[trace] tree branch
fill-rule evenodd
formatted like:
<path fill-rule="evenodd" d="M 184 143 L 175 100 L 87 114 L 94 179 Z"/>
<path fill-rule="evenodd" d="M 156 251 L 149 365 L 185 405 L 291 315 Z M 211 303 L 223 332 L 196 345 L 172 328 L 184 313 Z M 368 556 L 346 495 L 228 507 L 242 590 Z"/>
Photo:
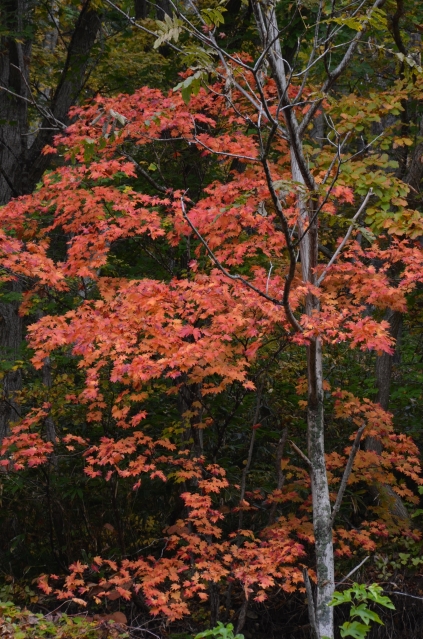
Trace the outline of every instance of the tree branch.
<path fill-rule="evenodd" d="M 295 274 L 297 261 L 295 251 L 291 239 L 288 222 L 283 212 L 281 204 L 274 187 L 267 159 L 263 156 L 262 161 L 267 183 L 272 199 L 275 208 L 281 223 L 289 255 L 290 261 L 288 275 L 286 276 L 283 297 L 283 306 L 288 319 L 290 323 L 296 332 L 301 332 L 302 329 L 295 317 L 291 308 L 289 300 L 290 290 Z"/>
<path fill-rule="evenodd" d="M 131 156 L 127 152 L 121 151 L 122 155 L 131 161 L 135 166 L 140 174 L 157 190 L 162 193 L 167 193 L 168 189 L 164 186 L 157 183 L 152 176 L 150 176 L 148 172 Z"/>
<path fill-rule="evenodd" d="M 344 247 L 350 236 L 355 222 L 360 216 L 365 209 L 369 199 L 373 192 L 371 188 L 367 194 L 362 204 L 357 212 L 352 219 L 351 224 L 346 234 L 341 243 L 336 250 L 334 254 L 321 275 L 317 281 L 318 286 L 322 283 L 327 274 L 327 273 L 330 268 L 334 263 Z"/>
<path fill-rule="evenodd" d="M 320 633 L 319 633 L 316 619 L 314 599 L 310 580 L 307 568 L 303 567 L 303 577 L 306 590 L 308 606 L 308 614 L 311 628 L 315 639 L 320 639 Z"/>
<path fill-rule="evenodd" d="M 338 492 L 336 500 L 333 508 L 331 518 L 331 522 L 332 526 L 342 503 L 343 498 L 347 484 L 349 478 L 351 474 L 354 461 L 359 448 L 360 441 L 365 427 L 364 423 L 357 432 L 354 442 L 352 446 L 347 464 L 345 468 Z"/>
<path fill-rule="evenodd" d="M 372 14 L 374 10 L 379 8 L 384 4 L 385 0 L 376 0 L 367 15 L 367 20 L 364 21 L 362 31 L 357 32 L 343 58 L 336 68 L 331 72 L 329 72 L 328 77 L 322 86 L 320 92 L 324 96 L 334 84 L 339 77 L 347 67 L 359 43 L 366 31 Z M 312 106 L 304 117 L 298 128 L 298 133 L 301 138 L 319 107 L 323 101 L 324 97 Z"/>
<path fill-rule="evenodd" d="M 276 489 L 281 490 L 285 482 L 285 477 L 284 473 L 282 469 L 282 460 L 286 442 L 288 434 L 288 429 L 286 426 L 283 430 L 282 435 L 278 443 L 276 459 L 277 481 L 277 485 Z M 273 524 L 275 520 L 276 510 L 278 502 L 274 501 L 271 507 L 269 515 L 269 525 Z"/>
<path fill-rule="evenodd" d="M 289 443 L 291 446 L 297 453 L 305 462 L 311 470 L 314 469 L 310 460 L 293 441 L 289 440 Z"/>
<path fill-rule="evenodd" d="M 367 556 L 340 581 L 336 583 L 336 587 L 342 584 L 350 578 L 354 573 L 358 571 L 361 566 L 371 557 Z"/>
<path fill-rule="evenodd" d="M 50 108 L 37 136 L 29 149 L 27 161 L 28 172 L 24 192 L 31 192 L 49 164 L 50 160 L 49 155 L 42 155 L 42 149 L 52 140 L 52 132 L 45 129 L 52 120 L 66 124 L 70 107 L 75 104 L 85 83 L 87 70 L 90 60 L 90 55 L 98 35 L 101 25 L 101 17 L 100 12 L 91 6 L 91 0 L 86 0 L 83 4 L 73 31 L 62 73 L 53 95 Z"/>
<path fill-rule="evenodd" d="M 183 216 L 197 237 L 200 241 L 215 264 L 222 273 L 231 280 L 239 281 L 262 297 L 278 306 L 283 306 L 285 309 L 284 301 L 278 300 L 270 296 L 256 287 L 243 277 L 239 275 L 233 275 L 227 271 L 215 255 L 199 232 L 189 218 L 187 214 L 183 197 L 181 197 L 181 203 Z M 301 327 L 294 318 L 295 322 L 295 332 L 302 331 Z"/>

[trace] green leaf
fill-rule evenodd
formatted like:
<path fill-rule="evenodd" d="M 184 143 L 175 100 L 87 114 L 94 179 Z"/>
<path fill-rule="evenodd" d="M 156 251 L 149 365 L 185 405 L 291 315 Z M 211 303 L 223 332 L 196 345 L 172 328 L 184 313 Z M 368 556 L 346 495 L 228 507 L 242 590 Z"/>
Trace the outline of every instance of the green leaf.
<path fill-rule="evenodd" d="M 368 591 L 369 593 L 368 598 L 373 601 L 377 603 L 385 602 L 381 605 L 385 605 L 386 601 L 390 602 L 392 605 L 392 603 L 389 598 L 390 597 L 384 597 L 382 594 L 383 590 L 382 587 L 375 583 L 368 586 Z"/>
<path fill-rule="evenodd" d="M 363 227 L 358 227 L 358 229 L 366 240 L 371 244 L 376 240 L 376 236 L 367 228 Z"/>
<path fill-rule="evenodd" d="M 353 639 L 364 639 L 367 635 L 370 629 L 369 626 L 360 623 L 356 621 L 351 622 L 344 622 L 340 628 L 341 637 L 353 637 Z"/>
<path fill-rule="evenodd" d="M 222 622 L 218 622 L 218 625 L 213 629 L 204 631 L 196 635 L 195 639 L 203 639 L 207 637 L 214 637 L 217 639 L 244 639 L 244 635 L 240 634 L 234 636 L 233 631 L 233 624 L 229 623 L 225 627 Z"/>
<path fill-rule="evenodd" d="M 201 14 L 206 24 L 212 27 L 216 27 L 220 25 L 220 24 L 224 24 L 224 18 L 222 14 L 228 10 L 223 7 L 217 7 L 215 8 L 210 8 L 202 10 Z"/>
<path fill-rule="evenodd" d="M 334 606 L 349 602 L 351 602 L 351 590 L 352 589 L 341 592 L 334 591 L 332 599 L 331 602 L 327 605 L 331 606 Z"/>
<path fill-rule="evenodd" d="M 384 625 L 377 613 L 371 610 L 367 607 L 366 603 L 363 603 L 358 606 L 354 606 L 351 608 L 350 615 L 352 617 L 359 616 L 366 625 L 370 625 L 370 621 L 374 621 L 382 625 Z"/>
<path fill-rule="evenodd" d="M 182 31 L 183 22 L 176 17 L 176 16 L 172 18 L 166 13 L 164 21 L 156 21 L 158 34 L 158 37 L 154 43 L 153 47 L 156 49 L 166 42 L 171 42 L 169 41 L 174 40 L 174 42 L 178 42 L 179 36 Z"/>
<path fill-rule="evenodd" d="M 197 95 L 201 87 L 201 82 L 204 74 L 205 73 L 201 70 L 190 76 L 176 86 L 173 91 L 181 90 L 183 100 L 187 104 L 189 103 L 191 95 Z"/>

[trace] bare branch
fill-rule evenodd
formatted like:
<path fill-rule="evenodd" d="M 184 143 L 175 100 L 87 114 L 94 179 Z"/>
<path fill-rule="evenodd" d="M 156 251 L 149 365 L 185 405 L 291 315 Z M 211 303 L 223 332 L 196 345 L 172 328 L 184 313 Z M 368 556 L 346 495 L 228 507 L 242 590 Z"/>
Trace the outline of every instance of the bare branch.
<path fill-rule="evenodd" d="M 345 468 L 338 492 L 336 500 L 332 511 L 331 520 L 332 526 L 342 503 L 343 498 L 347 484 L 349 478 L 351 474 L 354 461 L 359 448 L 360 440 L 366 425 L 364 423 L 357 432 L 354 442 L 352 446 L 347 464 Z"/>
<path fill-rule="evenodd" d="M 256 433 L 256 429 L 255 427 L 258 421 L 259 416 L 261 407 L 262 392 L 263 388 L 263 384 L 262 383 L 257 392 L 257 399 L 256 406 L 253 418 L 252 432 L 250 442 L 248 454 L 247 461 L 243 470 L 241 479 L 240 498 L 240 504 L 244 501 L 245 497 L 247 477 L 250 470 L 254 448 Z M 239 517 L 238 528 L 241 529 L 243 521 L 243 510 L 240 510 Z"/>
<path fill-rule="evenodd" d="M 314 599 L 310 580 L 307 568 L 303 567 L 303 577 L 306 590 L 308 606 L 308 613 L 310 625 L 315 639 L 320 639 L 320 633 L 319 633 L 316 619 Z"/>
<path fill-rule="evenodd" d="M 281 223 L 289 255 L 290 261 L 288 275 L 286 276 L 283 297 L 283 304 L 287 318 L 296 332 L 301 332 L 302 329 L 295 317 L 291 308 L 289 300 L 290 290 L 295 275 L 297 258 L 291 239 L 288 222 L 283 212 L 281 204 L 274 187 L 270 172 L 269 166 L 266 158 L 264 157 L 262 161 L 267 183 L 272 199 L 275 208 Z"/>
<path fill-rule="evenodd" d="M 131 156 L 125 152 L 121 151 L 122 155 L 131 161 L 136 167 L 138 172 L 157 190 L 162 193 L 166 193 L 168 190 L 167 188 L 157 183 L 147 171 Z"/>
<path fill-rule="evenodd" d="M 46 127 L 39 128 L 36 130 L 62 130 L 66 129 L 66 125 L 62 122 L 56 119 L 51 112 L 40 105 L 35 101 L 31 95 L 32 100 L 16 93 L 5 87 L 0 85 L 0 92 L 3 91 L 11 95 L 32 105 L 40 114 L 44 118 L 50 122 L 48 123 L 55 125 L 54 127 L 50 128 L 44 128 Z M 19 69 L 20 73 L 22 71 Z"/>
<path fill-rule="evenodd" d="M 396 595 L 403 596 L 423 601 L 423 597 L 419 597 L 414 595 L 408 594 L 410 593 L 405 593 L 397 591 L 389 591 L 385 590 L 382 592 L 384 592 L 391 595 Z"/>
<path fill-rule="evenodd" d="M 291 446 L 297 453 L 305 462 L 309 467 L 312 471 L 312 464 L 308 457 L 305 455 L 293 441 L 289 440 L 289 443 Z"/>
<path fill-rule="evenodd" d="M 369 199 L 373 192 L 371 188 L 367 194 L 362 204 L 357 212 L 352 219 L 350 226 L 346 234 L 341 243 L 336 250 L 334 254 L 317 281 L 317 285 L 321 284 L 326 276 L 329 269 L 333 265 L 349 238 L 354 227 L 354 223 L 360 216 L 365 209 L 367 205 Z"/>
<path fill-rule="evenodd" d="M 320 91 L 322 95 L 321 100 L 310 108 L 298 128 L 298 134 L 300 138 L 307 128 L 324 98 L 323 96 L 327 93 L 339 77 L 347 67 L 359 43 L 366 31 L 368 27 L 372 13 L 384 4 L 385 0 L 376 0 L 372 7 L 367 14 L 367 18 L 363 23 L 363 28 L 358 32 L 351 42 L 343 58 L 336 68 L 331 72 L 329 72 L 327 79 L 323 84 Z"/>
<path fill-rule="evenodd" d="M 371 557 L 367 556 L 340 581 L 336 583 L 336 587 L 342 584 L 350 578 L 354 573 L 358 571 L 361 566 Z"/>
<path fill-rule="evenodd" d="M 277 482 L 276 489 L 280 491 L 285 483 L 285 477 L 284 473 L 282 469 L 282 460 L 286 442 L 288 434 L 288 429 L 286 426 L 283 430 L 282 435 L 278 443 L 277 453 L 276 458 Z M 271 507 L 269 515 L 269 525 L 273 524 L 275 520 L 276 510 L 278 502 L 274 501 Z"/>
<path fill-rule="evenodd" d="M 115 10 L 126 18 L 130 24 L 134 26 L 138 29 L 155 37 L 158 38 L 158 34 L 156 32 L 152 31 L 139 23 L 127 13 L 115 4 L 110 0 L 105 0 L 106 3 Z M 165 42 L 168 46 L 178 52 L 181 52 L 181 49 L 170 42 Z"/>
<path fill-rule="evenodd" d="M 256 158 L 244 155 L 236 154 L 222 151 L 218 151 L 213 149 L 209 147 L 200 140 L 194 134 L 193 140 L 194 142 L 209 152 L 213 154 L 241 160 L 245 160 L 253 162 L 259 162 L 259 158 Z"/>
<path fill-rule="evenodd" d="M 269 42 L 274 41 L 268 56 L 278 90 L 279 98 L 284 109 L 284 118 L 290 141 L 292 151 L 298 166 L 301 175 L 308 190 L 312 192 L 315 191 L 315 181 L 305 158 L 300 138 L 297 119 L 291 102 L 288 95 L 289 82 L 286 76 L 285 67 L 285 62 L 282 53 L 280 42 L 276 37 L 279 32 L 275 11 L 275 7 L 272 5 L 265 7 L 255 0 L 252 3 L 256 21 L 262 40 L 263 46 L 267 46 Z M 320 99 L 316 104 L 320 104 Z"/>
<path fill-rule="evenodd" d="M 337 152 L 334 156 L 321 184 L 324 185 L 329 176 L 336 161 L 338 161 L 338 165 L 335 173 L 323 199 L 314 213 L 313 216 L 309 222 L 307 227 L 299 237 L 294 246 L 294 248 L 300 244 L 312 227 L 323 207 L 327 202 L 339 176 L 341 164 L 342 164 L 341 155 L 341 151 L 349 136 L 348 132 L 342 143 L 338 143 L 337 148 Z"/>
<path fill-rule="evenodd" d="M 193 231 L 204 247 L 214 263 L 217 267 L 225 276 L 234 281 L 239 281 L 262 297 L 278 306 L 284 306 L 284 302 L 270 296 L 256 287 L 243 277 L 239 275 L 233 275 L 226 270 L 210 248 L 207 243 L 187 215 L 184 201 L 182 196 L 181 203 L 183 216 Z M 295 330 L 302 330 L 300 326 L 297 324 L 299 328 Z"/>

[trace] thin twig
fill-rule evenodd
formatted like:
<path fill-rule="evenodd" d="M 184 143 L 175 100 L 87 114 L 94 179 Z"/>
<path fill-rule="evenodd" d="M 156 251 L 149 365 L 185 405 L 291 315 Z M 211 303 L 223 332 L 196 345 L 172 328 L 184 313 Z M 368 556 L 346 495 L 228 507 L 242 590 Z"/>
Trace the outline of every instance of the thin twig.
<path fill-rule="evenodd" d="M 105 0 L 106 3 L 115 10 L 126 18 L 128 22 L 138 29 L 153 36 L 157 39 L 159 34 L 151 30 L 140 24 L 133 18 L 119 7 L 110 0 Z M 178 52 L 181 52 L 181 49 L 172 43 L 167 40 L 166 45 Z"/>
<path fill-rule="evenodd" d="M 289 255 L 289 270 L 285 280 L 283 299 L 282 303 L 288 320 L 293 328 L 297 332 L 302 332 L 302 328 L 295 317 L 291 308 L 289 299 L 291 286 L 295 276 L 297 259 L 296 254 L 291 239 L 288 222 L 282 208 L 281 203 L 277 194 L 273 183 L 267 158 L 263 157 L 262 162 L 268 188 L 270 192 L 273 204 L 281 223 Z"/>
<path fill-rule="evenodd" d="M 190 220 L 187 214 L 183 197 L 181 197 L 181 201 L 183 217 L 187 222 L 192 230 L 203 245 L 211 259 L 220 271 L 228 278 L 235 281 L 239 281 L 262 297 L 278 306 L 282 306 L 284 305 L 283 301 L 279 300 L 268 295 L 262 291 L 238 274 L 234 275 L 228 272 L 215 255 L 197 229 Z"/>
<path fill-rule="evenodd" d="M 336 587 L 342 584 L 350 578 L 354 573 L 358 571 L 361 566 L 371 557 L 367 556 L 340 581 L 336 583 Z"/>
<path fill-rule="evenodd" d="M 352 446 L 347 464 L 345 468 L 336 499 L 332 512 L 331 518 L 331 522 L 332 526 L 342 503 L 343 498 L 347 484 L 349 478 L 351 473 L 356 454 L 357 454 L 362 434 L 363 434 L 366 424 L 363 424 L 357 432 L 354 442 Z"/>
<path fill-rule="evenodd" d="M 291 446 L 297 453 L 306 463 L 309 467 L 311 470 L 313 467 L 311 462 L 309 459 L 298 447 L 292 440 L 289 440 L 289 443 Z"/>
<path fill-rule="evenodd" d="M 352 219 L 350 226 L 344 238 L 340 244 L 329 262 L 320 276 L 317 282 L 318 287 L 322 283 L 329 269 L 334 263 L 348 240 L 354 227 L 356 221 L 364 211 L 367 205 L 369 199 L 373 192 L 371 188 L 367 194 L 362 204 L 357 212 Z"/>
<path fill-rule="evenodd" d="M 273 268 L 273 264 L 274 263 L 270 262 L 270 266 L 267 278 L 266 285 L 266 295 L 268 292 L 269 284 L 272 270 Z"/>
<path fill-rule="evenodd" d="M 329 71 L 327 78 L 321 87 L 320 92 L 324 97 L 347 67 L 358 45 L 369 25 L 374 10 L 379 8 L 386 0 L 376 0 L 367 14 L 367 18 L 362 24 L 362 29 L 356 35 L 351 42 L 344 56 L 337 66 L 333 71 Z M 318 103 L 313 105 L 304 117 L 299 127 L 298 132 L 299 138 L 303 135 L 320 105 L 323 102 L 324 98 L 323 96 Z"/>
<path fill-rule="evenodd" d="M 423 601 L 423 597 L 420 597 L 406 593 L 395 591 L 390 591 L 384 590 L 383 592 L 387 594 L 394 595 L 398 595 L 407 597 Z"/>
<path fill-rule="evenodd" d="M 251 466 L 252 459 L 254 448 L 256 433 L 256 427 L 258 420 L 260 412 L 261 407 L 262 391 L 262 384 L 257 392 L 257 401 L 255 410 L 253 418 L 253 422 L 252 431 L 247 459 L 247 463 L 246 463 L 242 473 L 240 493 L 240 504 L 242 509 L 242 503 L 245 497 L 247 477 Z M 241 508 L 239 515 L 238 529 L 242 529 L 243 517 L 243 511 Z"/>
<path fill-rule="evenodd" d="M 131 161 L 136 167 L 139 173 L 157 190 L 165 194 L 168 190 L 167 188 L 157 183 L 141 165 L 131 156 L 125 152 L 121 151 L 122 155 Z"/>

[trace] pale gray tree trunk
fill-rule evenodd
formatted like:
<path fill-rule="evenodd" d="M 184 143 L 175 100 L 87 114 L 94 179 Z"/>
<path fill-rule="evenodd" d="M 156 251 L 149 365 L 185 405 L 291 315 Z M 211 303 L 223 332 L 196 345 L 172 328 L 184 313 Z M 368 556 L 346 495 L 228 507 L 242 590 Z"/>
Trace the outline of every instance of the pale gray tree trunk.
<path fill-rule="evenodd" d="M 332 530 L 332 515 L 325 459 L 322 345 L 319 337 L 311 340 L 307 352 L 308 405 L 307 414 L 308 454 L 313 510 L 313 522 L 315 542 L 317 583 L 316 587 L 315 620 L 318 636 L 333 639 L 334 634 L 333 619 L 333 608 L 328 606 L 334 591 L 334 560 Z M 298 234 L 301 239 L 306 228 L 310 227 L 300 242 L 302 276 L 304 283 L 316 284 L 316 269 L 318 261 L 318 223 L 316 218 L 313 194 L 315 187 L 313 178 L 308 169 L 298 131 L 298 123 L 293 109 L 288 108 L 283 111 L 290 144 L 292 176 L 293 182 L 299 185 L 299 217 Z M 283 56 L 278 35 L 278 27 L 274 5 L 270 3 L 266 5 L 254 4 L 254 11 L 257 25 L 262 38 L 263 46 L 269 46 L 269 61 L 278 88 L 279 98 L 283 107 L 288 100 L 287 91 L 288 87 Z M 308 293 L 306 300 L 306 312 L 310 317 L 319 307 L 318 298 Z"/>

